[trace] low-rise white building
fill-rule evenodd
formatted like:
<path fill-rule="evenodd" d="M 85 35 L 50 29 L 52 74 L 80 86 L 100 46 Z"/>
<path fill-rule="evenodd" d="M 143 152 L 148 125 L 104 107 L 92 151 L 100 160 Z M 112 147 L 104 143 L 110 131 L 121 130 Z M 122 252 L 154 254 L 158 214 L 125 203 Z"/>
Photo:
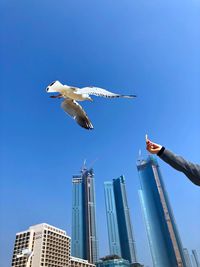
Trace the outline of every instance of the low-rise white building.
<path fill-rule="evenodd" d="M 32 226 L 26 231 L 20 232 L 16 234 L 16 238 L 15 242 L 13 255 L 11 267 L 71 267 L 95 267 L 95 265 L 88 263 L 88 261 L 82 259 L 71 257 L 70 249 L 71 247 L 71 237 L 67 236 L 66 232 L 53 226 L 44 223 Z"/>

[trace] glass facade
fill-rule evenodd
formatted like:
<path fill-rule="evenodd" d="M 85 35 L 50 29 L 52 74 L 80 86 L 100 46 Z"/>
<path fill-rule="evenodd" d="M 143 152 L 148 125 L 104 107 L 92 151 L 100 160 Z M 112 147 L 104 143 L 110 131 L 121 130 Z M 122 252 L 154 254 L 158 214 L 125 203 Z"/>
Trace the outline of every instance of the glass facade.
<path fill-rule="evenodd" d="M 118 227 L 117 216 L 115 201 L 114 193 L 113 188 L 113 183 L 111 182 L 106 182 L 104 183 L 105 201 L 106 209 L 107 225 L 108 229 L 109 245 L 110 254 L 112 255 L 116 255 L 121 256 L 121 251 L 120 244 Z"/>
<path fill-rule="evenodd" d="M 112 260 L 100 261 L 96 263 L 96 267 L 130 267 L 130 263 L 126 260 L 122 259 L 114 259 Z"/>
<path fill-rule="evenodd" d="M 72 204 L 72 256 L 85 259 L 92 263 L 96 262 L 98 259 L 98 245 L 96 225 L 96 208 L 95 193 L 94 178 L 94 174 L 92 169 L 88 170 L 84 167 L 80 176 L 74 176 L 72 181 L 73 185 Z"/>
<path fill-rule="evenodd" d="M 184 248 L 183 251 L 184 251 L 184 255 L 186 264 L 187 267 L 193 267 L 192 264 L 189 253 L 187 248 Z"/>
<path fill-rule="evenodd" d="M 117 252 L 116 254 L 127 260 L 131 263 L 137 262 L 136 255 L 135 242 L 133 238 L 133 234 L 129 211 L 127 198 L 126 194 L 125 181 L 124 176 L 118 177 L 120 178 L 115 179 L 111 182 L 104 182 L 105 193 L 106 211 L 108 226 L 109 245 L 110 249 L 110 254 L 114 254 Z"/>
<path fill-rule="evenodd" d="M 82 177 L 80 176 L 73 176 L 73 182 L 72 180 L 73 185 L 72 192 L 72 255 L 80 258 L 84 258 L 83 236 L 83 202 L 82 195 L 83 197 L 82 181 Z"/>
<path fill-rule="evenodd" d="M 197 251 L 196 250 L 192 250 L 192 254 L 194 259 L 195 267 L 200 267 L 200 263 L 198 258 Z"/>
<path fill-rule="evenodd" d="M 183 250 L 181 242 L 173 214 L 165 188 L 161 175 L 157 161 L 153 157 L 149 156 L 146 160 L 142 160 L 138 161 L 137 167 L 138 169 L 141 187 L 141 190 L 139 190 L 139 195 L 145 221 L 149 243 L 153 264 L 154 267 L 186 267 Z"/>

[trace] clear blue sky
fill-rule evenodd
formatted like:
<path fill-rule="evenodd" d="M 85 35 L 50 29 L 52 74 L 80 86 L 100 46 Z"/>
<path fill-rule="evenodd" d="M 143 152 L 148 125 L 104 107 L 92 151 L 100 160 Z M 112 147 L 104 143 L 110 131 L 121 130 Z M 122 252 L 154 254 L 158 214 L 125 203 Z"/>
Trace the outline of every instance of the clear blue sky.
<path fill-rule="evenodd" d="M 139 259 L 147 265 L 152 266 L 137 193 L 139 186 L 136 164 L 139 148 L 146 157 L 144 137 L 146 133 L 155 141 L 194 162 L 200 162 L 200 38 L 200 2 L 196 0 L 158 1 L 107 0 L 95 1 L 90 0 L 30 1 L 16 1 L 2 0 L 0 5 L 1 37 L 0 45 L 1 49 L 1 128 L 0 151 L 1 178 L 0 207 L 1 211 L 0 232 L 0 255 L 1 267 L 9 267 L 16 232 L 27 229 L 30 225 L 45 222 L 64 229 L 71 235 L 71 179 L 73 174 L 78 174 L 84 159 L 90 164 L 96 159 L 94 166 L 96 185 L 98 228 L 101 257 L 108 253 L 108 246 L 103 191 L 103 182 L 124 174 L 126 178 L 127 192 Z M 184 246 L 190 249 L 200 249 L 200 188 L 194 185 L 182 174 L 177 172 L 159 160 L 163 176 Z M 59 80 L 65 84 L 77 86 L 95 85 L 125 94 L 137 94 L 138 98 L 134 100 L 122 99 L 111 100 L 95 98 L 93 102 L 82 103 L 95 127 L 94 131 L 88 131 L 81 128 L 60 109 L 60 100 L 49 98 L 45 91 L 46 86 L 53 80 Z"/>

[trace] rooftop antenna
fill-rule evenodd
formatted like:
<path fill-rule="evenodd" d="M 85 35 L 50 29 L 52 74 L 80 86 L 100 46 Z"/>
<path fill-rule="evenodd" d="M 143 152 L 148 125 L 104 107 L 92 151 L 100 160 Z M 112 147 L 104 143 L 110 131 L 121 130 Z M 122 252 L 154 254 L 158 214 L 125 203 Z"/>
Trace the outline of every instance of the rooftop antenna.
<path fill-rule="evenodd" d="M 84 159 L 84 160 L 81 172 L 82 172 L 87 169 L 86 166 L 86 159 Z"/>
<path fill-rule="evenodd" d="M 142 160 L 142 150 L 140 148 L 138 152 L 138 157 L 137 161 L 139 164 Z"/>

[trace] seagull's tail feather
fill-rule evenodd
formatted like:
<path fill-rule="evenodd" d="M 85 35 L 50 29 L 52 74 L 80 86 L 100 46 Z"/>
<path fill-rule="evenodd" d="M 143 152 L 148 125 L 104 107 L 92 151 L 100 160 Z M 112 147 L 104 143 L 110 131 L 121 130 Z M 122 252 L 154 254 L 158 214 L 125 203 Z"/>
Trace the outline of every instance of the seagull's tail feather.
<path fill-rule="evenodd" d="M 123 95 L 119 94 L 107 95 L 100 95 L 100 94 L 97 96 L 101 96 L 107 98 L 127 98 L 131 99 L 137 97 L 136 95 Z"/>
<path fill-rule="evenodd" d="M 138 96 L 134 95 L 119 95 L 119 97 L 126 98 L 136 98 Z"/>

